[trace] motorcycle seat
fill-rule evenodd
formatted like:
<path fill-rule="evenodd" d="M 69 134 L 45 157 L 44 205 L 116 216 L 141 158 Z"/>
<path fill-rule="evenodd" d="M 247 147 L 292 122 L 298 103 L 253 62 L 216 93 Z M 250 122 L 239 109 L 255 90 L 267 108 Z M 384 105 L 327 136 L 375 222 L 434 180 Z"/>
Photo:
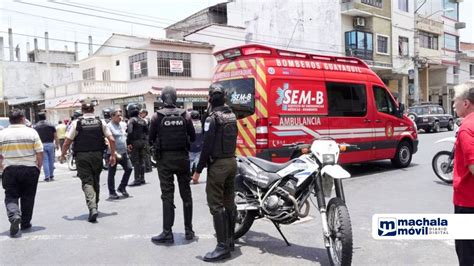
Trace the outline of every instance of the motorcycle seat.
<path fill-rule="evenodd" d="M 286 163 L 274 163 L 266 160 L 251 156 L 248 156 L 247 159 L 266 172 L 273 173 L 275 173 L 285 168 L 291 164 L 293 162 L 291 161 L 290 161 Z"/>

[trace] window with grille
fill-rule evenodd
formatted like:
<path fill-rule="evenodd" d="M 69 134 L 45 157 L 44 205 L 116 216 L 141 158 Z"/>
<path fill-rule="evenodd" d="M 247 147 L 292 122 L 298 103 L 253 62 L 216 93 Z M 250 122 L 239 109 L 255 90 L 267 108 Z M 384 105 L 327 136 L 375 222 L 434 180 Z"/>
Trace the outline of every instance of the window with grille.
<path fill-rule="evenodd" d="M 383 0 L 361 0 L 362 3 L 376 7 L 381 8 L 383 7 L 383 3 L 382 5 Z"/>
<path fill-rule="evenodd" d="M 388 54 L 388 37 L 379 35 L 377 35 L 377 52 L 379 53 Z"/>
<path fill-rule="evenodd" d="M 91 68 L 83 70 L 82 74 L 83 78 L 83 80 L 93 80 L 97 79 L 95 77 L 95 68 Z"/>
<path fill-rule="evenodd" d="M 191 77 L 191 54 L 187 53 L 174 52 L 164 51 L 158 51 L 157 54 L 158 76 L 172 76 Z"/>
<path fill-rule="evenodd" d="M 130 79 L 135 79 L 143 77 L 145 77 L 148 75 L 147 66 L 147 52 L 143 52 L 129 57 L 130 75 Z"/>
<path fill-rule="evenodd" d="M 420 31 L 419 34 L 419 39 L 420 45 L 421 47 L 436 50 L 438 50 L 438 35 L 436 35 L 431 33 Z"/>
<path fill-rule="evenodd" d="M 408 57 L 409 55 L 409 39 L 406 37 L 399 36 L 399 43 L 398 41 L 399 47 L 399 56 L 404 57 Z"/>

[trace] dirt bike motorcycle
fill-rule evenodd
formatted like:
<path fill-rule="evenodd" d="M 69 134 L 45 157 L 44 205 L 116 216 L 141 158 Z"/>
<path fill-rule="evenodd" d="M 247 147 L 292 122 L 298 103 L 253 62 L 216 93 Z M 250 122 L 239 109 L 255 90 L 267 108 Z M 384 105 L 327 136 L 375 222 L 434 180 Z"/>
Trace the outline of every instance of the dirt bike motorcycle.
<path fill-rule="evenodd" d="M 236 239 L 241 237 L 248 232 L 255 219 L 268 218 L 275 226 L 287 245 L 290 245 L 280 228 L 280 224 L 291 224 L 308 215 L 310 206 L 308 200 L 312 193 L 316 198 L 318 210 L 321 216 L 324 243 L 332 265 L 351 265 L 353 246 L 351 222 L 345 199 L 342 180 L 352 176 L 338 164 L 340 152 L 349 149 L 357 149 L 357 146 L 337 143 L 333 139 L 314 140 L 307 152 L 286 163 L 280 164 L 253 157 L 237 156 L 238 168 L 238 173 L 235 180 L 235 201 L 237 208 L 236 226 L 234 237 Z M 331 198 L 326 205 L 325 197 L 330 197 L 334 186 L 336 196 Z M 293 144 L 297 146 L 301 144 Z"/>

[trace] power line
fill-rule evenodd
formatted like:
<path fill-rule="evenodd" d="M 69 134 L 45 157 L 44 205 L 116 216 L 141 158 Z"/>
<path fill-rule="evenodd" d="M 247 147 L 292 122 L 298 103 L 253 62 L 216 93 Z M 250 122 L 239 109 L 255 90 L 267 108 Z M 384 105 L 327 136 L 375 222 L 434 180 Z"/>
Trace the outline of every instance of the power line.
<path fill-rule="evenodd" d="M 77 3 L 73 2 L 77 5 L 88 7 L 90 7 L 104 10 L 108 11 L 112 11 L 124 14 L 135 15 L 139 16 L 146 17 L 153 19 L 161 20 L 166 21 L 173 23 L 177 22 L 177 21 L 169 19 L 156 17 L 143 14 L 129 12 L 127 11 L 123 11 L 115 9 L 105 8 L 98 6 L 90 5 L 81 3 Z M 72 3 L 72 1 L 68 2 L 71 3 Z"/>
<path fill-rule="evenodd" d="M 162 22 L 157 20 L 151 19 L 145 19 L 141 17 L 123 14 L 118 13 L 109 11 L 104 11 L 99 9 L 87 7 L 85 7 L 73 4 L 65 3 L 58 2 L 53 0 L 50 0 L 51 3 L 68 6 L 82 9 L 99 12 L 115 15 L 132 18 L 147 21 L 151 21 L 157 23 L 163 24 L 167 22 Z"/>
<path fill-rule="evenodd" d="M 57 8 L 41 5 L 30 3 L 20 1 L 19 3 L 45 8 L 78 14 L 87 16 L 100 18 L 109 20 L 116 21 L 133 24 L 155 28 L 164 29 L 166 28 L 164 27 L 154 25 L 126 20 L 107 17 L 103 16 L 84 13 L 71 10 Z M 217 36 L 215 35 L 207 34 L 199 32 L 194 32 L 193 34 L 210 37 L 222 38 L 224 39 L 241 41 L 245 42 L 247 40 L 242 39 L 237 36 L 218 32 L 208 31 L 211 33 L 218 34 Z M 344 53 L 330 50 L 317 49 L 313 49 L 305 47 L 290 46 L 297 49 L 304 49 L 312 51 L 328 53 L 335 53 L 345 55 Z M 251 40 L 256 43 L 267 44 L 272 45 L 283 46 L 284 44 L 272 42 L 267 42 Z M 331 44 L 308 41 L 306 42 L 310 43 L 331 45 Z M 186 33 L 191 33 L 184 30 L 175 29 L 174 31 Z M 283 38 L 279 37 L 278 39 L 288 40 L 288 38 Z M 222 35 L 226 36 L 230 36 L 230 38 L 221 37 Z M 259 34 L 265 36 L 275 37 L 272 35 L 265 35 Z M 344 47 L 343 45 L 334 45 L 335 46 Z"/>
<path fill-rule="evenodd" d="M 100 29 L 104 31 L 108 31 L 113 32 L 113 30 L 111 29 L 99 27 L 91 25 L 78 23 L 65 20 L 58 19 L 52 18 L 47 17 L 33 14 L 14 10 L 5 8 L 0 8 L 0 10 L 4 10 L 8 12 L 16 13 L 30 16 L 37 17 L 44 19 L 56 21 L 74 25 L 76 25 L 91 28 Z"/>

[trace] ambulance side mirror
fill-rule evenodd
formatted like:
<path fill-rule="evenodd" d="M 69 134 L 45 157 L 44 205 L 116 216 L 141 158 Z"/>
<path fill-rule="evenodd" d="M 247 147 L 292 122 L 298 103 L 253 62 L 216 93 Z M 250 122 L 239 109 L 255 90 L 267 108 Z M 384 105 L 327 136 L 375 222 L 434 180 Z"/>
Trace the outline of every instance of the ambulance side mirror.
<path fill-rule="evenodd" d="M 400 102 L 399 107 L 397 111 L 397 117 L 398 117 L 402 118 L 405 111 L 405 106 L 402 102 L 401 104 Z"/>

